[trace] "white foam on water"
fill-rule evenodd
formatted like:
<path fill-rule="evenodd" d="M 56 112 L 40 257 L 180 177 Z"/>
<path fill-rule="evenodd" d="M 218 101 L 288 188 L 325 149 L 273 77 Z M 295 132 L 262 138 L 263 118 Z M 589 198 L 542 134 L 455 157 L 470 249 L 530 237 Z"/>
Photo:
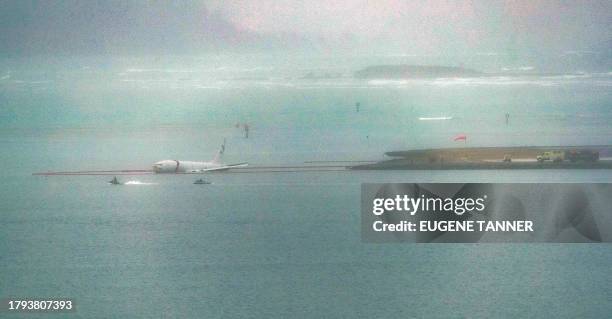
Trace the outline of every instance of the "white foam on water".
<path fill-rule="evenodd" d="M 124 183 L 124 185 L 156 185 L 159 183 L 153 183 L 143 182 L 135 180 L 131 180 Z"/>
<path fill-rule="evenodd" d="M 124 71 L 126 73 L 193 73 L 196 71 L 189 69 L 176 69 L 168 68 L 170 69 L 158 68 L 129 68 Z"/>
<path fill-rule="evenodd" d="M 408 81 L 406 80 L 402 80 L 382 79 L 374 79 L 376 80 L 372 80 L 368 81 L 368 84 L 371 85 L 404 85 L 408 83 Z"/>
<path fill-rule="evenodd" d="M 452 117 L 419 117 L 418 119 L 421 121 L 436 121 L 447 120 L 451 120 L 454 118 Z"/>
<path fill-rule="evenodd" d="M 560 84 L 560 82 L 538 79 L 532 79 L 516 77 L 501 76 L 499 77 L 465 78 L 439 78 L 429 83 L 435 86 L 475 86 L 499 86 L 522 85 L 554 86 Z"/>

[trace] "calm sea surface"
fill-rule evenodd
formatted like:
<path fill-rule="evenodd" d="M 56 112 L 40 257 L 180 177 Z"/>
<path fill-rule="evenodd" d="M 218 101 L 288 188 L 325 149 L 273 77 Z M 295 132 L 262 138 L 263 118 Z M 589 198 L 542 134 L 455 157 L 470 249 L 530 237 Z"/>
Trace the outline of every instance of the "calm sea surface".
<path fill-rule="evenodd" d="M 211 185 L 193 186 L 194 176 L 161 175 L 119 176 L 131 185 L 110 186 L 108 176 L 31 176 L 38 171 L 145 169 L 161 159 L 210 160 L 226 137 L 226 163 L 247 161 L 252 165 L 299 165 L 312 160 L 381 160 L 385 151 L 413 148 L 462 146 L 451 139 L 458 134 L 468 135 L 467 146 L 612 144 L 612 77 L 608 72 L 545 76 L 395 81 L 350 79 L 354 65 L 336 67 L 332 62 L 322 68 L 252 67 L 206 63 L 148 68 L 127 63 L 99 65 L 82 61 L 76 65 L 34 66 L 7 63 L 0 85 L 0 163 L 0 297 L 70 297 L 76 300 L 78 312 L 57 317 L 110 318 L 162 317 L 186 318 L 397 317 L 608 317 L 612 311 L 612 247 L 608 244 L 475 244 L 471 245 L 363 244 L 360 238 L 360 183 L 371 182 L 612 182 L 611 170 L 540 171 L 422 171 L 259 173 L 210 174 Z M 235 123 L 249 123 L 251 136 L 246 140 Z M 307 72 L 325 75 L 320 79 L 301 79 Z M 448 117 L 453 119 L 432 121 L 419 120 L 428 117 Z M 508 126 L 505 122 L 505 112 L 511 114 Z"/>

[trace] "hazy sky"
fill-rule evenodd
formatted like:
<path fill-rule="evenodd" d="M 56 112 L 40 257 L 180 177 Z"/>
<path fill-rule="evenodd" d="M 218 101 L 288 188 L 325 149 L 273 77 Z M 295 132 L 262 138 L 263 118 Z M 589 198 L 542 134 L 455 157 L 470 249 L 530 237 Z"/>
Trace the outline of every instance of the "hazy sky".
<path fill-rule="evenodd" d="M 324 1 L 279 0 L 143 1 L 56 1 L 0 0 L 0 54 L 7 55 L 49 54 L 85 54 L 184 53 L 233 50 L 239 51 L 289 49 L 344 50 L 351 49 L 378 52 L 414 53 L 457 52 L 494 52 L 512 50 L 524 52 L 547 52 L 581 50 L 609 50 L 612 43 L 612 1 L 563 1 L 507 0 L 457 1 L 344 0 Z"/>
<path fill-rule="evenodd" d="M 516 45 L 534 49 L 538 47 L 556 49 L 584 49 L 595 43 L 611 40 L 612 1 L 559 1 L 513 0 L 457 1 L 449 0 L 427 1 L 422 0 L 412 1 L 389 0 L 281 1 L 270 0 L 250 1 L 237 0 L 233 1 L 215 1 L 210 3 L 211 9 L 220 11 L 234 24 L 240 28 L 259 33 L 290 33 L 339 44 L 352 41 L 367 42 L 376 44 L 387 43 L 407 51 L 428 51 L 442 49 L 457 49 L 472 48 L 493 50 L 500 46 Z"/>

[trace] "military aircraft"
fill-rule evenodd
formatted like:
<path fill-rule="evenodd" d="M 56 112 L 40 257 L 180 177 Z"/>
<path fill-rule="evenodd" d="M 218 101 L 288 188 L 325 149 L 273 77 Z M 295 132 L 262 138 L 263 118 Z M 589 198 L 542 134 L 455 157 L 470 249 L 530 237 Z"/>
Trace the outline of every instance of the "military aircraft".
<path fill-rule="evenodd" d="M 160 174 L 192 173 L 202 173 L 212 171 L 218 171 L 227 170 L 231 168 L 244 167 L 248 166 L 247 162 L 232 164 L 225 164 L 221 163 L 221 159 L 225 150 L 225 139 L 216 155 L 212 160 L 207 162 L 201 161 L 164 160 L 154 163 L 153 168 L 153 172 Z"/>

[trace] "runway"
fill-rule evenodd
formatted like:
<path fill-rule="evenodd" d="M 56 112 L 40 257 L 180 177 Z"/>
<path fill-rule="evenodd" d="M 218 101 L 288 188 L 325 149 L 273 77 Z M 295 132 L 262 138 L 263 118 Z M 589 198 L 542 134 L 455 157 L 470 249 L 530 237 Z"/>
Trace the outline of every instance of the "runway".
<path fill-rule="evenodd" d="M 495 162 L 487 161 L 446 162 L 440 163 L 416 163 L 406 159 L 395 159 L 372 164 L 358 165 L 349 167 L 349 169 L 358 170 L 474 170 L 487 169 L 496 170 L 519 169 L 612 169 L 612 160 L 602 160 L 595 162 L 568 162 L 568 161 L 557 163 L 551 162 L 523 161 L 505 162 L 499 161 Z"/>

